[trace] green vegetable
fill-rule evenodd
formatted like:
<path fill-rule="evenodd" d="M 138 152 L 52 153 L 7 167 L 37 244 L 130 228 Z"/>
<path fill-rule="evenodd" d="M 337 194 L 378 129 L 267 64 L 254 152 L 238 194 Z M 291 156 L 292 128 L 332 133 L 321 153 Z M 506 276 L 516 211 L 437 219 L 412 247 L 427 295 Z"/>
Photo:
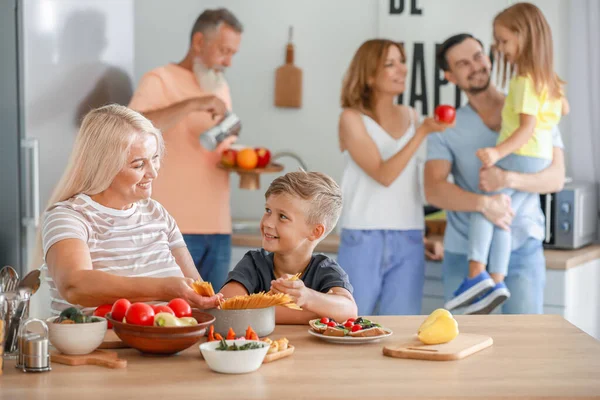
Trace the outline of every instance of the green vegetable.
<path fill-rule="evenodd" d="M 55 322 L 60 323 L 63 321 L 68 320 L 72 320 L 77 323 L 76 317 L 82 317 L 83 315 L 80 310 L 75 307 L 70 307 L 61 312 L 61 313 L 59 317 Z"/>
<path fill-rule="evenodd" d="M 159 312 L 161 313 L 156 314 L 154 318 L 154 325 L 161 327 L 175 327 L 185 325 L 178 318 L 173 315 L 169 313 L 163 312 Z"/>
<path fill-rule="evenodd" d="M 180 317 L 179 320 L 182 324 L 184 326 L 188 326 L 197 325 L 198 323 L 196 319 L 192 317 Z"/>
<path fill-rule="evenodd" d="M 240 346 L 239 347 L 235 341 L 232 345 L 228 346 L 226 341 L 224 340 L 226 339 L 221 339 L 220 343 L 216 350 L 225 351 L 240 351 L 244 350 L 257 349 L 265 347 L 265 344 L 259 343 L 254 342 L 246 343 Z"/>
<path fill-rule="evenodd" d="M 75 307 L 70 307 L 62 312 L 59 317 L 54 323 L 61 323 L 68 320 L 72 321 L 77 324 L 83 323 L 87 323 L 100 322 L 101 320 L 100 318 L 93 316 L 87 316 L 83 314 L 80 310 Z"/>

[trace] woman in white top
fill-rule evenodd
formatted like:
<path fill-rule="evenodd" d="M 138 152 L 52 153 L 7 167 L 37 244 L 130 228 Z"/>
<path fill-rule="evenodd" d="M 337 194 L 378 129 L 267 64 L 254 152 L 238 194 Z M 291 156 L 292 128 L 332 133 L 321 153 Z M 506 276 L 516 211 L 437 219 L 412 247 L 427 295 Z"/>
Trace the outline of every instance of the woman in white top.
<path fill-rule="evenodd" d="M 111 105 L 90 111 L 83 120 L 68 166 L 51 199 L 42 221 L 39 255 L 43 257 L 43 269 L 48 271 L 51 300 L 51 311 L 55 314 L 72 305 L 84 308 L 113 302 L 120 298 L 128 298 L 131 302 L 146 301 L 168 301 L 179 296 L 198 308 L 210 308 L 216 305 L 219 297 L 202 297 L 195 293 L 190 284 L 200 278 L 175 221 L 159 203 L 151 199 L 152 183 L 157 176 L 164 147 L 161 133 L 142 115 L 123 106 Z"/>
<path fill-rule="evenodd" d="M 442 131 L 448 126 L 428 117 L 420 124 L 415 110 L 409 107 L 395 104 L 395 98 L 404 91 L 407 70 L 403 45 L 388 40 L 376 39 L 363 43 L 357 51 L 346 74 L 342 89 L 341 104 L 343 108 L 339 123 L 339 141 L 345 160 L 345 168 L 342 180 L 343 199 L 344 203 L 341 220 L 342 231 L 338 262 L 349 275 L 360 315 L 372 315 L 377 312 L 382 315 L 420 314 L 424 280 L 424 243 L 423 234 L 424 222 L 423 205 L 420 194 L 416 161 L 413 156 L 429 133 Z"/>

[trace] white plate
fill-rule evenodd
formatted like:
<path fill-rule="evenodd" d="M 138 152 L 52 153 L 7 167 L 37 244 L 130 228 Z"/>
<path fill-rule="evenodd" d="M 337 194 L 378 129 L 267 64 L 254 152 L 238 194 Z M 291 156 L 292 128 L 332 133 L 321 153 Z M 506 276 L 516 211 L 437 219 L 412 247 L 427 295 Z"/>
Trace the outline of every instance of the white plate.
<path fill-rule="evenodd" d="M 308 333 L 327 342 L 339 344 L 358 344 L 371 342 L 375 342 L 383 338 L 390 337 L 393 333 L 390 329 L 384 328 L 387 333 L 383 335 L 367 337 L 361 337 L 345 336 L 341 337 L 335 336 L 327 336 L 309 329 Z"/>

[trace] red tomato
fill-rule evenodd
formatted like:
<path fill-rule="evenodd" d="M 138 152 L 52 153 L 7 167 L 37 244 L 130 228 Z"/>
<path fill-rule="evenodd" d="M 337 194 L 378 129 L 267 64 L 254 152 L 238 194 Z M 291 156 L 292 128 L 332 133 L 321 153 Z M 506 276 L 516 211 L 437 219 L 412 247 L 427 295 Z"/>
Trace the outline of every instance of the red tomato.
<path fill-rule="evenodd" d="M 353 322 L 357 319 L 353 318 L 350 318 L 346 321 L 349 322 L 355 323 Z"/>
<path fill-rule="evenodd" d="M 344 326 L 346 328 L 352 328 L 354 324 L 353 323 L 352 321 L 349 321 L 345 323 Z"/>
<path fill-rule="evenodd" d="M 328 324 L 329 323 L 329 319 L 325 317 L 323 317 L 322 319 L 321 317 L 320 323 L 324 324 Z"/>
<path fill-rule="evenodd" d="M 172 309 L 176 317 L 180 318 L 183 317 L 188 317 L 192 315 L 190 305 L 183 299 L 179 298 L 175 298 L 168 303 L 168 307 Z"/>
<path fill-rule="evenodd" d="M 327 324 L 327 326 L 331 327 L 335 327 L 337 324 L 333 321 L 329 321 Z"/>
<path fill-rule="evenodd" d="M 125 319 L 127 323 L 137 325 L 152 326 L 154 323 L 154 311 L 150 305 L 143 303 L 133 303 L 129 308 L 126 313 Z"/>
<path fill-rule="evenodd" d="M 124 317 L 125 317 L 127 311 L 131 305 L 130 301 L 126 299 L 119 299 L 114 303 L 112 307 L 111 314 L 112 318 L 117 321 L 122 322 Z"/>
<path fill-rule="evenodd" d="M 94 316 L 103 317 L 108 313 L 111 312 L 113 306 L 110 304 L 105 304 L 96 308 L 96 309 L 93 314 Z M 109 321 L 107 321 L 107 327 L 108 329 L 112 329 L 112 323 Z"/>
<path fill-rule="evenodd" d="M 151 305 L 152 309 L 154 310 L 155 314 L 162 312 L 171 313 L 169 314 L 175 315 L 175 314 L 171 308 L 166 305 Z"/>
<path fill-rule="evenodd" d="M 455 108 L 449 105 L 440 105 L 434 110 L 435 119 L 440 122 L 450 124 L 454 121 L 456 112 Z"/>
<path fill-rule="evenodd" d="M 352 327 L 351 331 L 354 332 L 358 331 L 362 329 L 362 326 L 358 324 L 353 326 Z"/>

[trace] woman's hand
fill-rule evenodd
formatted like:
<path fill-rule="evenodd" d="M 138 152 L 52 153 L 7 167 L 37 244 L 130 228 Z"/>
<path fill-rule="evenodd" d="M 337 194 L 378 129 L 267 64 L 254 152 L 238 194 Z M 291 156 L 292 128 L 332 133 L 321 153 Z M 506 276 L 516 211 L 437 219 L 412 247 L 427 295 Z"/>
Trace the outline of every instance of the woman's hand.
<path fill-rule="evenodd" d="M 419 127 L 422 131 L 426 135 L 437 132 L 442 132 L 446 129 L 455 126 L 455 121 L 451 124 L 440 122 L 431 117 L 426 117 L 423 121 Z"/>
<path fill-rule="evenodd" d="M 192 286 L 194 279 L 188 278 L 171 277 L 169 278 L 163 278 L 167 280 L 166 288 L 169 299 L 164 299 L 168 301 L 174 298 L 181 298 L 187 301 L 193 308 L 206 309 L 214 308 L 218 306 L 223 297 L 221 293 L 216 294 L 215 296 L 209 297 L 202 296 L 195 292 Z"/>

